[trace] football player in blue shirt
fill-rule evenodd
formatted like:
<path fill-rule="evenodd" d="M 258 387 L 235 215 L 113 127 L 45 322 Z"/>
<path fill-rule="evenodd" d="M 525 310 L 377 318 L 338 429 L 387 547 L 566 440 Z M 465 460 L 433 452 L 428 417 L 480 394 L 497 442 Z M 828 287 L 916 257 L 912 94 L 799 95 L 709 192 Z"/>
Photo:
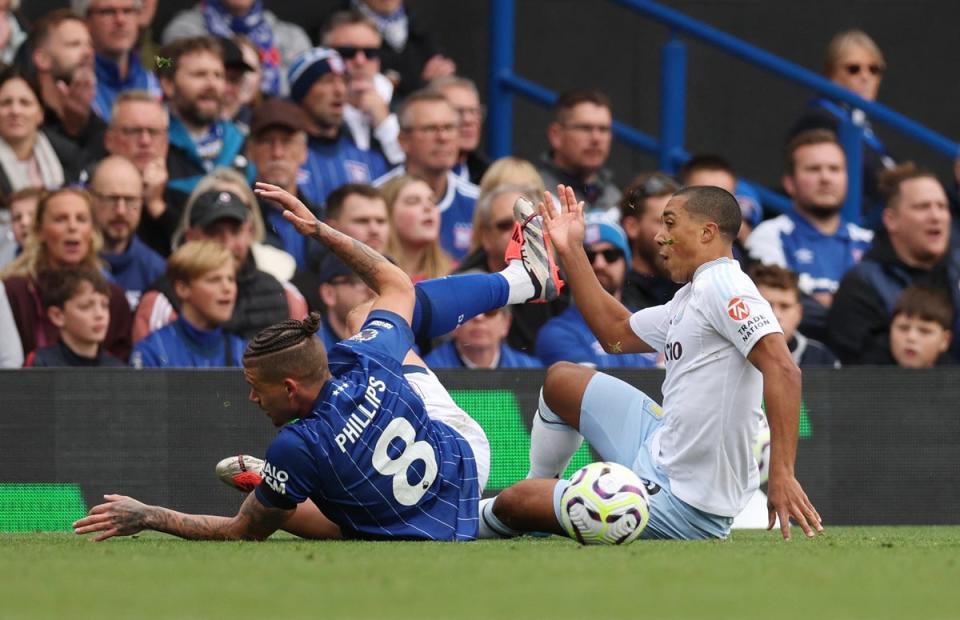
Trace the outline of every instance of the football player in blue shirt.
<path fill-rule="evenodd" d="M 287 320 L 265 329 L 249 344 L 243 358 L 245 378 L 251 387 L 250 397 L 281 430 L 268 449 L 259 484 L 234 517 L 188 515 L 113 494 L 73 525 L 76 534 L 96 533 L 96 541 L 151 529 L 191 539 L 264 539 L 280 528 L 308 538 L 471 540 L 478 536 L 478 505 L 490 450 L 480 427 L 455 406 L 429 369 L 402 365 L 419 359 L 410 354 L 414 330 L 428 334 L 490 309 L 490 305 L 555 298 L 560 284 L 548 242 L 536 228 L 524 242 L 525 223 L 517 225 L 516 242 L 508 251 L 515 274 L 478 274 L 434 281 L 433 290 L 414 287 L 407 275 L 367 246 L 319 222 L 299 200 L 275 186 L 259 183 L 257 193 L 286 207 L 285 217 L 303 234 L 309 234 L 338 254 L 378 295 L 359 333 L 335 346 L 328 356 L 315 334 L 320 316 L 312 315 L 303 321 Z"/>

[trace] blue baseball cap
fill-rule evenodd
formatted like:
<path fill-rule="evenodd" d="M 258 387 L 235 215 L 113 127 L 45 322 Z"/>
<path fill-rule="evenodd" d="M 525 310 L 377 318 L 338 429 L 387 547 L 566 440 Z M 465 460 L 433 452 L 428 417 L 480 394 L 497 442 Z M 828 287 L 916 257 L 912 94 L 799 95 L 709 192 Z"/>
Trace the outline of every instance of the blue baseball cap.
<path fill-rule="evenodd" d="M 322 47 L 316 47 L 305 52 L 296 59 L 290 69 L 288 76 L 290 87 L 290 99 L 297 103 L 301 102 L 315 82 L 324 75 L 328 73 L 344 74 L 345 70 L 343 60 L 335 50 Z"/>
<path fill-rule="evenodd" d="M 589 214 L 585 216 L 586 223 L 584 242 L 585 247 L 598 243 L 606 242 L 611 244 L 623 252 L 628 270 L 632 262 L 632 256 L 626 234 L 618 224 L 613 223 L 601 213 Z"/>

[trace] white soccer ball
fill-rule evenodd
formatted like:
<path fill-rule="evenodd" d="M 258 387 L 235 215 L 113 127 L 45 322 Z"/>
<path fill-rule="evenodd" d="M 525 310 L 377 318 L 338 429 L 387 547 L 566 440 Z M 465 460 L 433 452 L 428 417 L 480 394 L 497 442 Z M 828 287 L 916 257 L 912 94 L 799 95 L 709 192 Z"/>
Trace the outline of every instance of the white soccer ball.
<path fill-rule="evenodd" d="M 767 482 L 769 477 L 770 461 L 770 444 L 771 440 L 770 429 L 765 416 L 760 417 L 759 431 L 754 441 L 753 450 L 754 457 L 758 465 L 760 484 Z"/>
<path fill-rule="evenodd" d="M 588 465 L 575 472 L 570 479 L 570 484 L 561 496 L 561 524 L 569 536 L 582 544 L 627 544 L 638 538 L 646 526 L 649 518 L 649 498 L 646 488 L 638 476 L 625 466 L 608 462 L 596 462 Z"/>

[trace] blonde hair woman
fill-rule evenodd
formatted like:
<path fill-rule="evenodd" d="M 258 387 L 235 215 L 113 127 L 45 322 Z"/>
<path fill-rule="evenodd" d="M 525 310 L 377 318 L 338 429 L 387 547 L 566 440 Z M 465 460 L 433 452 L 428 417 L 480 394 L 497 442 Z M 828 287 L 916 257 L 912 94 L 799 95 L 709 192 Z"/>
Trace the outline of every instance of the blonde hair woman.
<path fill-rule="evenodd" d="M 93 207 L 90 195 L 84 190 L 70 188 L 58 190 L 44 195 L 39 202 L 30 235 L 26 238 L 22 254 L 1 273 L 8 300 L 16 322 L 25 356 L 36 348 L 50 346 L 58 341 L 59 331 L 46 315 L 41 299 L 44 274 L 67 266 L 100 269 L 101 264 L 97 254 L 103 242 L 93 223 Z M 110 322 L 103 347 L 116 357 L 126 360 L 130 352 L 132 315 L 123 290 L 110 283 Z"/>
<path fill-rule="evenodd" d="M 423 179 L 410 175 L 401 175 L 390 180 L 380 188 L 388 207 L 390 230 L 386 251 L 414 281 L 441 277 L 450 273 L 455 264 L 452 258 L 441 248 L 439 240 L 441 214 L 429 185 Z"/>

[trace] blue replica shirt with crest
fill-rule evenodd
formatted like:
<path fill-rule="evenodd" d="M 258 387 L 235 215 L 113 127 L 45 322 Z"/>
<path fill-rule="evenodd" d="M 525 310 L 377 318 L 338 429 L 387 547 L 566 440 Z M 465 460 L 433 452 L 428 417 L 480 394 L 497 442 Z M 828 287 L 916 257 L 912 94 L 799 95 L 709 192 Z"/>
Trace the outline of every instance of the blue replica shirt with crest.
<path fill-rule="evenodd" d="M 330 139 L 311 137 L 308 143 L 308 157 L 298 174 L 298 187 L 306 199 L 315 205 L 323 205 L 331 192 L 344 184 L 353 183 L 369 184 L 388 170 L 388 165 L 381 152 L 371 149 L 363 150 L 353 142 L 349 131 L 341 130 L 336 139 Z"/>
<path fill-rule="evenodd" d="M 844 274 L 859 261 L 872 244 L 873 232 L 855 224 L 843 221 L 834 235 L 824 235 L 797 213 L 792 211 L 757 225 L 744 245 L 752 258 L 766 264 L 778 265 L 799 274 L 799 289 L 807 294 L 822 292 L 835 293 Z"/>
<path fill-rule="evenodd" d="M 401 362 L 414 340 L 407 321 L 390 311 L 373 311 L 358 334 L 335 345 L 329 353 L 330 380 L 324 385 L 309 415 L 283 427 L 267 450 L 262 482 L 255 490 L 258 500 L 266 506 L 289 509 L 309 498 L 340 527 L 345 537 L 369 539 L 474 540 L 477 536 L 480 491 L 474 454 L 465 439 L 445 424 L 429 419 L 422 400 L 405 380 Z"/>
<path fill-rule="evenodd" d="M 461 261 L 468 253 L 472 236 L 473 213 L 479 193 L 479 187 L 449 171 L 447 175 L 446 191 L 444 195 L 436 198 L 441 217 L 439 238 L 442 248 L 457 261 Z M 374 180 L 373 185 L 379 187 L 391 179 L 406 173 L 403 165 Z"/>

